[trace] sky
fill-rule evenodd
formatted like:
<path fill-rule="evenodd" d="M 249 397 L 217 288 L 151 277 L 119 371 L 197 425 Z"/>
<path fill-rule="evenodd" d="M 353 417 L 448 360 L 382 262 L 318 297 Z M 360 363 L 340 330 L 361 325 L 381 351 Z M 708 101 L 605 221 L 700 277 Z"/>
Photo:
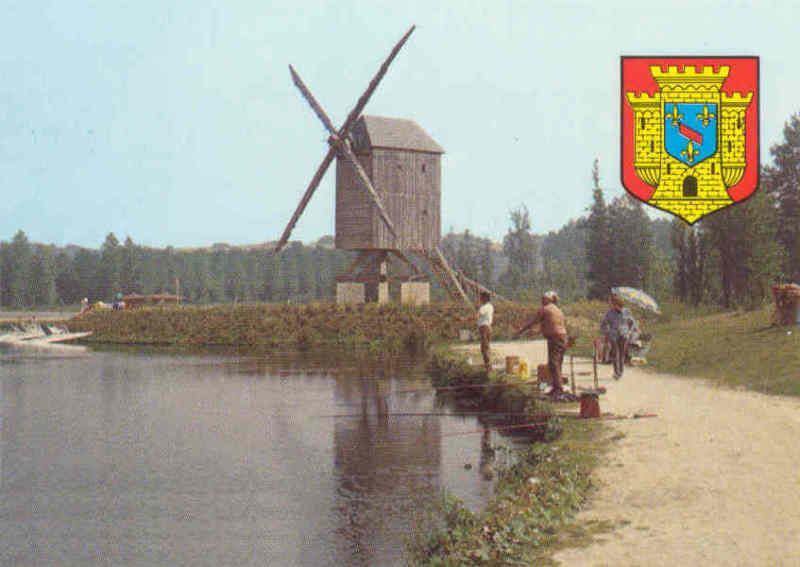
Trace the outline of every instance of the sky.
<path fill-rule="evenodd" d="M 591 166 L 597 158 L 607 200 L 624 193 L 620 180 L 620 55 L 760 56 L 761 164 L 771 162 L 769 148 L 783 140 L 783 125 L 800 110 L 800 74 L 797 67 L 800 39 L 795 22 L 800 1 L 672 1 L 668 3 L 615 2 L 425 1 L 397 2 L 311 1 L 297 4 L 259 0 L 122 0 L 0 1 L 0 240 L 8 241 L 21 228 L 33 242 L 99 248 L 109 232 L 146 246 L 204 247 L 219 242 L 242 245 L 278 240 L 327 148 L 325 130 L 291 81 L 287 65 L 292 64 L 338 127 L 395 43 L 412 25 L 417 26 L 363 113 L 416 120 L 445 150 L 442 168 L 442 228 L 501 241 L 509 228 L 511 210 L 527 206 L 534 233 L 547 233 L 586 213 L 591 201 Z M 335 170 L 331 167 L 291 236 L 307 243 L 334 232 Z"/>

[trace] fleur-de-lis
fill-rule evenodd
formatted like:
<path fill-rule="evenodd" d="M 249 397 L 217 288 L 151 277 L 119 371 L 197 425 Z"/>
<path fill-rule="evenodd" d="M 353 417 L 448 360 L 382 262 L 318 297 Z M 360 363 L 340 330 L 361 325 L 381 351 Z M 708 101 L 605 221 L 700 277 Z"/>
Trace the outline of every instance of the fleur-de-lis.
<path fill-rule="evenodd" d="M 700 149 L 695 149 L 694 145 L 690 139 L 687 144 L 686 150 L 682 150 L 680 154 L 686 158 L 689 164 L 693 163 L 695 157 L 700 153 Z"/>
<path fill-rule="evenodd" d="M 704 127 L 708 126 L 709 120 L 714 119 L 716 114 L 709 112 L 708 105 L 704 105 L 703 112 L 696 115 L 696 118 L 702 121 Z"/>
<path fill-rule="evenodd" d="M 684 118 L 684 115 L 678 112 L 677 104 L 672 104 L 672 111 L 668 113 L 665 117 L 667 119 L 671 119 L 673 127 L 677 125 L 678 121 Z"/>

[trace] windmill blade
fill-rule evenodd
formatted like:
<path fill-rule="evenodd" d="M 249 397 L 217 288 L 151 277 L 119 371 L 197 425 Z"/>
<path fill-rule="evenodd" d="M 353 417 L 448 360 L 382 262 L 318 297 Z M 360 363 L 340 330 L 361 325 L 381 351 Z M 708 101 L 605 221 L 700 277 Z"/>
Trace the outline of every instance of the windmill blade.
<path fill-rule="evenodd" d="M 289 66 L 290 72 L 294 83 L 300 91 L 303 96 L 323 123 L 328 131 L 333 135 L 337 135 L 337 131 L 332 122 L 310 91 L 306 86 L 291 64 Z"/>
<path fill-rule="evenodd" d="M 342 152 L 354 166 L 362 183 L 368 192 L 379 211 L 380 216 L 394 237 L 398 236 L 394 226 L 378 194 L 374 188 L 369 178 L 346 140 L 343 142 L 339 136 L 332 122 L 293 67 L 289 65 L 290 71 L 295 84 L 314 111 L 331 134 L 329 142 L 334 147 L 342 151 Z"/>
<path fill-rule="evenodd" d="M 336 154 L 336 148 L 331 146 L 327 154 L 318 168 L 314 176 L 308 186 L 298 206 L 283 233 L 279 242 L 273 251 L 278 253 L 288 240 L 295 225 L 327 170 Z"/>
<path fill-rule="evenodd" d="M 380 197 L 374 188 L 368 176 L 350 147 L 349 140 L 345 140 L 338 142 L 338 147 L 342 150 L 344 154 L 354 166 L 362 183 L 367 190 L 377 208 L 382 219 L 394 237 L 398 237 L 393 224 L 389 217 Z"/>
<path fill-rule="evenodd" d="M 370 82 L 367 89 L 358 100 L 355 107 L 352 109 L 339 131 L 340 137 L 346 134 L 350 127 L 358 118 L 378 85 L 387 71 L 389 66 L 415 29 L 415 24 L 408 31 L 394 47 L 375 75 Z"/>

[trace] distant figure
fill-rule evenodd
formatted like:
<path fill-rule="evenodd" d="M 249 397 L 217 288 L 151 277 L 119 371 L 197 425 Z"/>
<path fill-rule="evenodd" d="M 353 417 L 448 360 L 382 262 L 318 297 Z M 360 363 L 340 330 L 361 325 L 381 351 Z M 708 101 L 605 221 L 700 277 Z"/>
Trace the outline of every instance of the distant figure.
<path fill-rule="evenodd" d="M 549 395 L 556 397 L 563 393 L 561 369 L 564 355 L 567 347 L 567 334 L 563 312 L 557 306 L 559 298 L 555 291 L 547 291 L 541 298 L 541 306 L 537 311 L 532 319 L 525 324 L 514 334 L 514 338 L 518 338 L 521 334 L 534 325 L 541 324 L 540 332 L 547 339 L 548 353 L 548 368 L 551 379 L 552 387 Z"/>
<path fill-rule="evenodd" d="M 88 298 L 84 297 L 81 301 L 80 313 L 83 313 L 89 310 L 89 305 Z"/>
<path fill-rule="evenodd" d="M 618 380 L 622 377 L 624 369 L 626 347 L 633 325 L 633 319 L 628 310 L 624 308 L 624 301 L 619 297 L 612 294 L 609 298 L 609 302 L 611 309 L 607 312 L 602 321 L 600 327 L 610 347 L 610 355 L 612 360 L 614 372 L 614 378 Z"/>
<path fill-rule="evenodd" d="M 480 305 L 476 316 L 477 318 L 478 329 L 480 340 L 480 347 L 485 367 L 488 372 L 491 368 L 489 353 L 489 349 L 491 337 L 491 327 L 493 320 L 494 307 L 490 302 L 491 298 L 489 293 L 484 291 L 480 293 Z"/>

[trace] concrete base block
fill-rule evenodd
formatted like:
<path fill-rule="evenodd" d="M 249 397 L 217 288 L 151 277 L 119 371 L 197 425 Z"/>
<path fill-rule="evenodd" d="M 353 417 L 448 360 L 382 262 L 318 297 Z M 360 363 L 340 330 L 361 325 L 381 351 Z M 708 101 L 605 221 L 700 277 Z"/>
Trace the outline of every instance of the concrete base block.
<path fill-rule="evenodd" d="M 341 305 L 346 304 L 358 304 L 365 303 L 365 284 L 352 282 L 337 282 L 336 295 L 337 304 Z"/>
<path fill-rule="evenodd" d="M 430 303 L 430 284 L 427 282 L 402 282 L 400 286 L 400 294 L 401 304 L 418 305 L 425 305 Z"/>
<path fill-rule="evenodd" d="M 365 302 L 372 303 L 384 304 L 389 302 L 389 286 L 388 282 L 383 282 L 379 283 L 367 283 L 365 289 Z"/>

